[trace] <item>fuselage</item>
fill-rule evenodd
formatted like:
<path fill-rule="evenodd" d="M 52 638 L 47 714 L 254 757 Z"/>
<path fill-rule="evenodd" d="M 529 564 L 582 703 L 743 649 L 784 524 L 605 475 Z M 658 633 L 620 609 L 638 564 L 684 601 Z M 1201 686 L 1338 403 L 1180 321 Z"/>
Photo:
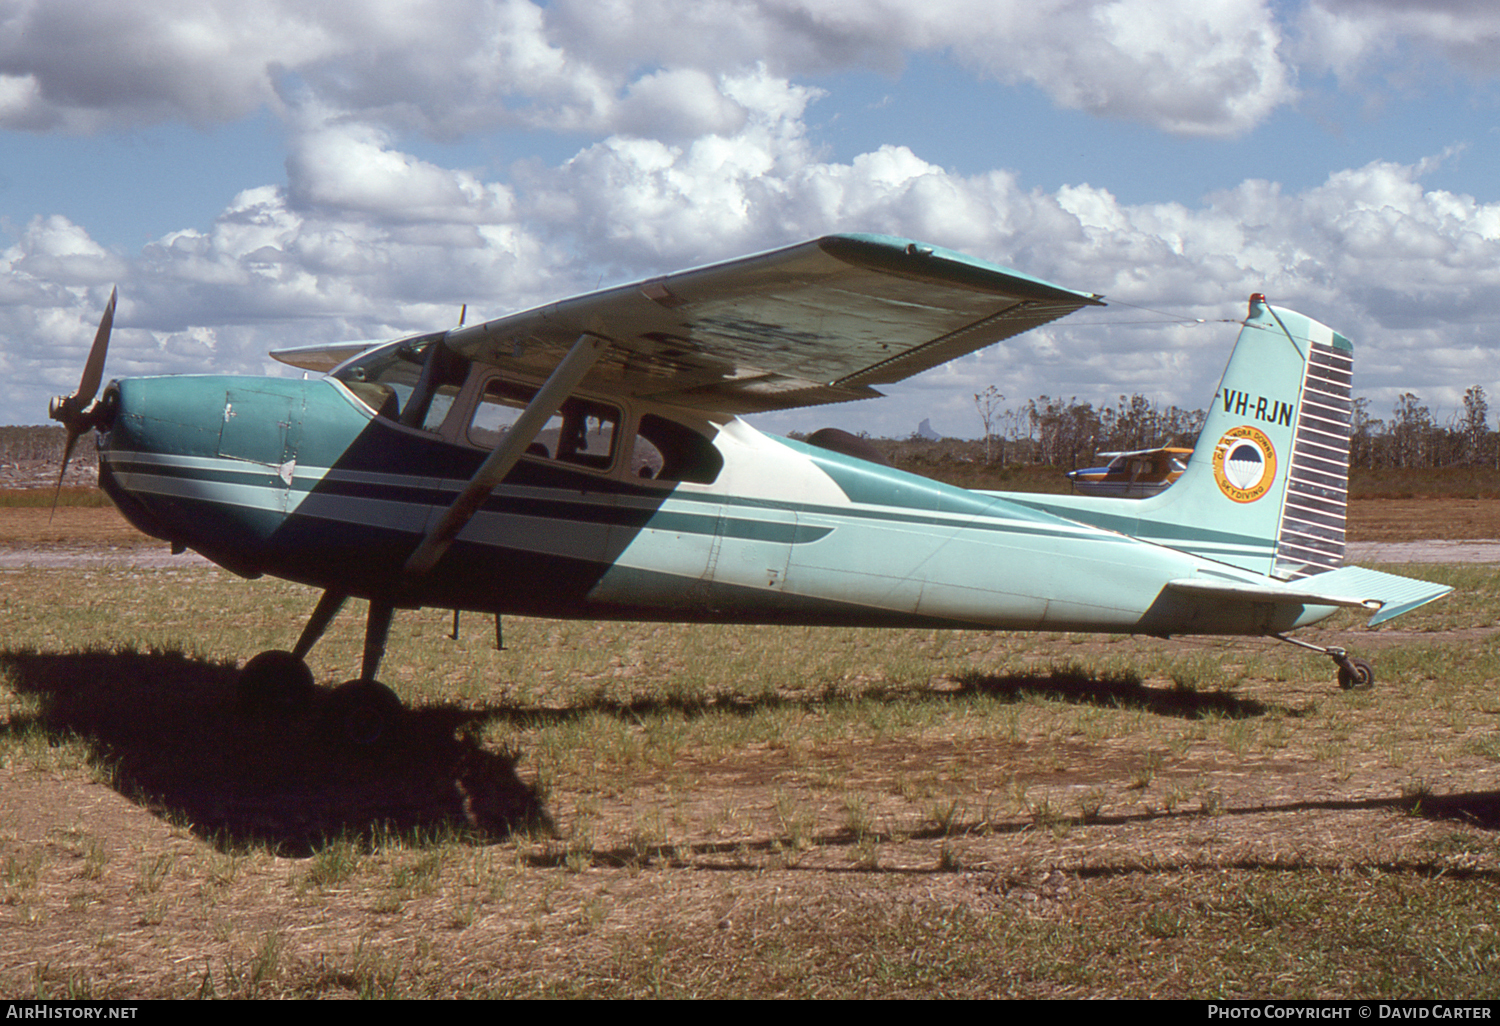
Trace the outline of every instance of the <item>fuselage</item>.
<path fill-rule="evenodd" d="M 1219 600 L 1189 601 L 1166 590 L 1167 581 L 1200 576 L 1262 582 L 1260 575 L 1022 504 L 1003 494 L 973 492 L 761 432 L 739 420 L 712 421 L 687 412 L 610 398 L 578 400 L 586 425 L 610 419 L 608 443 L 564 460 L 562 435 L 517 464 L 431 572 L 410 575 L 404 562 L 485 458 L 477 418 L 459 408 L 501 393 L 482 381 L 465 385 L 444 420 L 427 427 L 402 423 L 365 394 L 335 378 L 166 377 L 126 379 L 111 386 L 115 413 L 101 441 L 100 483 L 137 527 L 248 576 L 269 575 L 409 607 L 428 606 L 521 615 L 640 620 L 1122 632 L 1262 634 L 1320 620 L 1330 609 Z M 641 466 L 641 452 L 658 450 L 655 464 Z"/>

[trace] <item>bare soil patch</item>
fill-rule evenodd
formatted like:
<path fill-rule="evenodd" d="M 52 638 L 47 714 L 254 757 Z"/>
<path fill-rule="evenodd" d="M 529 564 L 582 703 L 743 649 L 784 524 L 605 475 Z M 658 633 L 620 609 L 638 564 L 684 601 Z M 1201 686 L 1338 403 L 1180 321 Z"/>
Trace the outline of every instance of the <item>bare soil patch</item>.
<path fill-rule="evenodd" d="M 153 547 L 167 548 L 166 543 L 138 532 L 112 505 L 99 507 L 58 507 L 55 511 L 45 507 L 18 507 L 0 508 L 0 547 L 57 550 L 78 550 L 92 548 L 134 549 Z"/>
<path fill-rule="evenodd" d="M 1500 499 L 1415 498 L 1411 499 L 1371 499 L 1350 501 L 1346 532 L 1351 542 L 1399 542 L 1419 540 L 1467 540 L 1500 539 Z"/>

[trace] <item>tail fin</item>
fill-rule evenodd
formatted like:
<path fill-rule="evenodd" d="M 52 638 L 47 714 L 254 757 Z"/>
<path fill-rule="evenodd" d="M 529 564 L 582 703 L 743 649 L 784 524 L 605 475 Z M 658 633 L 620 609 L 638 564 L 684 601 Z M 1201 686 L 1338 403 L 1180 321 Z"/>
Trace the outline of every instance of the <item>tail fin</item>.
<path fill-rule="evenodd" d="M 1140 502 L 1141 536 L 1211 559 L 1284 580 L 1292 580 L 1339 568 L 1344 558 L 1350 424 L 1352 412 L 1352 343 L 1326 326 L 1293 311 L 1271 308 L 1260 294 L 1251 297 L 1249 310 L 1185 474 L 1165 492 Z"/>

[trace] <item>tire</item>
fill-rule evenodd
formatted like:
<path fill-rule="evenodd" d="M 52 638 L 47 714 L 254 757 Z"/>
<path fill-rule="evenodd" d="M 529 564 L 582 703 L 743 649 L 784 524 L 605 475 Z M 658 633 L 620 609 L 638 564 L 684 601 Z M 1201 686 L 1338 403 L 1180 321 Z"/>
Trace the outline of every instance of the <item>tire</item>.
<path fill-rule="evenodd" d="M 325 721 L 331 733 L 358 747 L 370 748 L 391 737 L 406 709 L 400 699 L 390 688 L 376 681 L 359 679 L 346 682 L 334 690 L 329 699 Z"/>
<path fill-rule="evenodd" d="M 1338 683 L 1340 688 L 1347 691 L 1352 690 L 1368 690 L 1373 687 L 1375 680 L 1372 666 L 1369 662 L 1359 659 L 1349 659 L 1345 665 L 1341 665 L 1338 674 Z"/>
<path fill-rule="evenodd" d="M 293 715 L 308 707 L 315 689 L 312 673 L 303 660 L 288 651 L 268 650 L 252 658 L 238 674 L 234 684 L 237 706 L 241 711 L 253 714 Z"/>

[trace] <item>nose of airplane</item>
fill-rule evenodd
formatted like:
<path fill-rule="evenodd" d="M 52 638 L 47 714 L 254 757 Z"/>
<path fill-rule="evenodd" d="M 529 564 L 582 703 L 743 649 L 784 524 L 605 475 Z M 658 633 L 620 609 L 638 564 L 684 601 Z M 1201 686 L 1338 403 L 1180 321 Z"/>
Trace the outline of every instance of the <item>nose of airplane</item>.
<path fill-rule="evenodd" d="M 152 441 L 142 429 L 147 420 L 142 410 L 150 404 L 144 400 L 149 388 L 141 388 L 142 379 L 109 382 L 91 416 L 91 424 L 98 432 L 99 484 L 131 524 L 146 534 L 177 543 L 167 518 L 162 516 L 159 499 L 155 494 L 159 489 L 151 485 L 149 461 L 158 455 L 153 450 Z"/>
<path fill-rule="evenodd" d="M 306 492 L 294 482 L 311 392 L 333 392 L 321 382 L 274 378 L 181 375 L 122 379 L 110 384 L 107 431 L 100 438 L 100 483 L 134 525 L 145 532 L 204 553 L 224 565 L 247 566 L 270 543 Z"/>

